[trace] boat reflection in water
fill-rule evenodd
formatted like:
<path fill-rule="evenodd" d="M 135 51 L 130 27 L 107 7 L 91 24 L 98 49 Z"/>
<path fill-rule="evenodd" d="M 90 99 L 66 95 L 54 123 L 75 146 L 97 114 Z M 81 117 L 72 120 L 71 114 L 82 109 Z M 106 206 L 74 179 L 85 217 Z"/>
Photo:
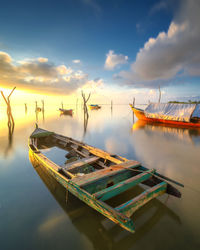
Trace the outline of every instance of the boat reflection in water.
<path fill-rule="evenodd" d="M 200 128 L 186 128 L 174 125 L 157 123 L 153 123 L 142 120 L 136 120 L 138 121 L 134 123 L 132 127 L 132 131 L 139 130 L 143 130 L 147 133 L 150 132 L 161 133 L 163 137 L 171 138 L 174 139 L 184 141 L 188 143 L 193 143 L 196 145 L 200 145 Z"/>
<path fill-rule="evenodd" d="M 143 236 L 149 232 L 154 227 L 159 225 L 159 221 L 165 218 L 169 219 L 179 226 L 181 223 L 180 218 L 171 210 L 167 206 L 168 196 L 164 196 L 164 203 L 156 199 L 153 200 L 135 213 L 134 218 L 138 228 L 134 235 L 112 222 L 82 202 L 71 194 L 52 177 L 46 170 L 46 169 L 36 162 L 30 152 L 29 157 L 31 162 L 37 173 L 40 177 L 53 196 L 60 205 L 75 227 L 81 234 L 84 234 L 91 243 L 94 249 L 128 249 L 141 239 L 142 240 Z M 132 197 L 134 192 L 137 193 L 143 191 L 143 187 L 138 186 L 114 198 L 109 201 L 110 204 L 116 204 L 120 201 Z"/>

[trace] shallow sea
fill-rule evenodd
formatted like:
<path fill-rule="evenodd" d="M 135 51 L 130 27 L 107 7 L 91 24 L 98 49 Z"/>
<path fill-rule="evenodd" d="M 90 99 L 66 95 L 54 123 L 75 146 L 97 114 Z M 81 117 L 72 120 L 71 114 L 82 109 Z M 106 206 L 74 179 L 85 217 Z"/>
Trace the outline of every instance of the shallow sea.
<path fill-rule="evenodd" d="M 32 108 L 25 113 L 23 106 L 14 107 L 13 112 L 15 120 L 14 132 L 9 134 L 5 110 L 1 111 L 0 122 L 0 249 L 5 250 L 16 249 L 14 250 L 73 249 L 79 250 L 102 249 L 124 249 L 142 250 L 147 249 L 200 249 L 200 129 L 185 129 L 140 123 L 133 115 L 128 105 L 114 105 L 112 111 L 110 106 L 103 105 L 101 109 L 89 111 L 88 123 L 84 124 L 82 107 L 74 107 L 74 116 L 61 116 L 55 106 L 50 106 L 46 108 L 44 113 L 40 112 L 37 116 Z M 182 199 L 165 195 L 153 200 L 139 210 L 132 216 L 136 229 L 134 234 L 129 233 L 80 201 L 70 194 L 42 169 L 33 167 L 29 160 L 28 147 L 28 138 L 34 128 L 36 119 L 40 127 L 83 141 L 91 145 L 121 156 L 139 161 L 148 168 L 155 168 L 161 173 L 184 184 L 185 188 L 179 188 L 182 194 Z M 62 164 L 66 152 L 52 148 L 48 153 L 49 157 L 57 163 Z M 127 201 L 133 197 L 134 189 L 113 199 L 113 203 L 118 202 L 126 197 Z"/>

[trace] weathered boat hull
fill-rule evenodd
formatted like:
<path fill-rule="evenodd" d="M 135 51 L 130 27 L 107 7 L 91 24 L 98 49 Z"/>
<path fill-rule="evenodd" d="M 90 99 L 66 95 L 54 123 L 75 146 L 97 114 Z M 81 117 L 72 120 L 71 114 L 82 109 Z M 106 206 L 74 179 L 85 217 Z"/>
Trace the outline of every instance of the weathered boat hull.
<path fill-rule="evenodd" d="M 200 124 L 199 122 L 195 123 L 191 122 L 186 122 L 176 121 L 168 120 L 153 118 L 149 118 L 145 116 L 144 110 L 133 107 L 130 103 L 130 106 L 133 112 L 138 119 L 143 120 L 150 123 L 160 123 L 170 125 L 181 127 L 187 127 L 200 128 Z"/>
<path fill-rule="evenodd" d="M 78 198 L 84 202 L 88 205 L 96 210 L 117 224 L 118 224 L 125 229 L 131 232 L 135 232 L 135 227 L 132 220 L 124 215 L 119 213 L 113 209 L 113 208 L 106 204 L 101 202 L 88 193 L 77 185 L 69 180 L 59 173 L 46 162 L 46 158 L 41 157 L 39 153 L 34 153 L 34 151 L 30 148 L 29 152 L 29 156 L 33 158 L 35 162 L 42 165 L 48 172 L 51 175 L 65 188 Z"/>
<path fill-rule="evenodd" d="M 130 218 L 135 211 L 154 198 L 165 193 L 173 195 L 177 197 L 181 197 L 181 193 L 166 181 L 173 181 L 159 174 L 153 169 L 150 170 L 140 165 L 140 163 L 136 161 L 132 161 L 122 157 L 110 154 L 104 151 L 75 140 L 71 138 L 53 133 L 49 131 L 37 128 L 30 137 L 29 142 L 29 156 L 38 164 L 42 165 L 50 175 L 54 177 L 60 184 L 85 203 L 128 231 L 134 232 L 135 228 L 133 222 Z M 128 201 L 114 208 L 107 204 L 105 201 L 132 188 L 141 183 L 150 187 L 139 195 Z M 67 150 L 72 150 L 66 156 L 71 162 L 67 161 L 64 166 L 60 166 L 48 159 L 38 148 L 49 147 L 52 141 L 52 147 L 56 145 L 60 148 Z M 78 154 L 80 158 L 71 161 L 72 156 L 74 153 Z"/>

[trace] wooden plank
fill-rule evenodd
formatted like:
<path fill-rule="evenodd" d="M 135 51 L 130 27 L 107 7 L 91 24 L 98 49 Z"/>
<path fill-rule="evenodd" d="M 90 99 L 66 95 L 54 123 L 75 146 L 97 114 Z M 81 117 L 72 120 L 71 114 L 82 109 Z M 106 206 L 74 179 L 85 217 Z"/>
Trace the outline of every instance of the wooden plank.
<path fill-rule="evenodd" d="M 108 153 L 102 150 L 92 147 L 88 145 L 86 145 L 82 146 L 90 152 L 90 153 L 102 158 L 103 158 L 112 162 L 116 164 L 119 164 L 123 162 L 122 160 L 117 159 L 113 157 Z"/>
<path fill-rule="evenodd" d="M 134 168 L 139 166 L 140 164 L 139 162 L 135 161 L 127 161 L 121 164 L 111 166 L 104 169 L 100 170 L 97 171 L 86 175 L 82 177 L 78 177 L 74 179 L 74 181 L 76 184 L 81 186 L 90 184 L 96 182 L 96 181 L 110 176 L 115 175 L 124 171 L 129 171 L 128 168 Z"/>
<path fill-rule="evenodd" d="M 93 156 L 87 158 L 83 158 L 79 160 L 66 164 L 65 164 L 63 168 L 69 171 L 72 170 L 79 168 L 87 164 L 91 164 L 97 161 L 98 159 L 99 161 L 99 157 Z"/>
<path fill-rule="evenodd" d="M 158 184 L 151 188 L 146 190 L 142 193 L 136 197 L 125 203 L 115 208 L 118 212 L 122 213 L 128 217 L 129 217 L 137 210 L 145 204 L 154 198 L 166 192 L 167 184 L 166 182 L 162 182 Z"/>
<path fill-rule="evenodd" d="M 152 177 L 152 173 L 156 172 L 155 171 L 154 169 L 147 171 L 144 173 L 139 174 L 133 177 L 121 182 L 116 184 L 112 186 L 102 190 L 92 195 L 98 199 L 104 201 L 109 199 L 131 188 L 148 179 Z"/>
<path fill-rule="evenodd" d="M 77 149 L 79 147 L 75 147 L 75 145 L 71 145 L 70 147 L 74 150 L 75 150 L 76 153 L 84 157 L 88 157 L 89 155 L 88 151 L 87 153 L 85 152 L 83 152 Z"/>

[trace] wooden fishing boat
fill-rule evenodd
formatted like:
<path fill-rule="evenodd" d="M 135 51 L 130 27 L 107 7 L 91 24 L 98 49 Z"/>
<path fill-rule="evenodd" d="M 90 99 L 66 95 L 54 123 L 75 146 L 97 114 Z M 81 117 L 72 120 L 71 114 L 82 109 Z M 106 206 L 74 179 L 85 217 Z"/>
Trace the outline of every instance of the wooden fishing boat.
<path fill-rule="evenodd" d="M 101 106 L 96 104 L 93 104 L 89 105 L 89 108 L 92 110 L 97 110 L 101 108 Z"/>
<path fill-rule="evenodd" d="M 43 110 L 39 107 L 37 107 L 36 110 L 36 112 L 41 112 Z"/>
<path fill-rule="evenodd" d="M 200 128 L 200 119 L 198 118 L 192 118 L 191 117 L 190 122 L 177 121 L 173 120 L 160 119 L 156 118 L 151 118 L 146 116 L 144 110 L 137 108 L 130 104 L 130 106 L 135 115 L 138 119 L 143 120 L 150 123 L 161 123 L 165 124 L 170 125 L 181 127 L 191 127 Z"/>
<path fill-rule="evenodd" d="M 73 114 L 73 110 L 71 109 L 65 109 L 59 108 L 60 113 L 64 115 L 71 115 L 72 117 Z"/>
<path fill-rule="evenodd" d="M 82 202 L 69 192 L 48 173 L 46 169 L 41 164 L 36 162 L 30 155 L 29 159 L 38 175 L 50 192 L 55 199 L 66 213 L 71 222 L 81 234 L 86 236 L 93 244 L 95 249 L 106 249 L 109 243 L 110 248 L 113 249 L 119 248 L 119 245 L 124 246 L 124 241 L 129 242 L 123 250 L 128 249 L 133 246 L 133 242 L 135 242 L 135 237 L 132 237 L 132 234 L 127 234 L 123 232 L 123 228 L 118 226 L 117 224 L 112 224 L 103 216 L 97 216 L 97 214 L 91 212 L 91 210 Z M 137 216 L 134 217 L 137 224 L 137 220 L 140 220 L 141 216 L 150 210 L 154 212 L 142 223 L 137 228 L 137 235 L 140 235 L 139 238 L 142 237 L 146 234 L 161 221 L 164 217 L 171 220 L 175 221 L 175 223 L 181 225 L 181 221 L 179 215 L 169 208 L 165 202 L 161 202 L 159 199 L 155 199 L 154 201 L 150 203 L 137 213 Z M 126 199 L 132 198 L 132 189 L 125 194 L 117 195 L 119 196 L 113 200 L 116 202 L 116 199 L 121 201 L 122 197 Z M 138 186 L 134 188 L 139 193 L 143 192 L 144 190 L 142 186 Z M 110 241 L 105 240 L 105 235 L 109 234 L 110 237 L 106 237 Z M 103 246 L 99 246 L 100 240 L 103 244 Z M 94 232 L 94 229 L 99 229 L 97 230 Z M 94 234 L 97 236 L 95 238 Z M 84 226 L 89 225 L 91 226 Z"/>
<path fill-rule="evenodd" d="M 51 132 L 37 127 L 31 135 L 29 139 L 29 153 L 34 162 L 41 165 L 63 186 L 74 195 L 91 207 L 122 227 L 131 232 L 135 232 L 135 228 L 131 218 L 132 214 L 146 203 L 160 195 L 167 193 L 177 197 L 181 197 L 181 193 L 168 182 L 172 182 L 183 187 L 183 185 L 159 174 L 155 169 L 148 169 L 142 166 L 139 162 L 132 160 L 128 160 L 120 156 L 110 154 L 100 149 L 88 145 L 68 137 Z M 141 183 L 149 187 L 143 192 L 137 196 L 115 207 L 112 207 L 106 202 L 111 198 L 116 196 L 132 188 Z M 42 149 L 55 146 L 65 150 L 69 153 L 65 156 L 68 160 L 61 166 L 58 165 L 50 160 L 41 152 Z"/>

